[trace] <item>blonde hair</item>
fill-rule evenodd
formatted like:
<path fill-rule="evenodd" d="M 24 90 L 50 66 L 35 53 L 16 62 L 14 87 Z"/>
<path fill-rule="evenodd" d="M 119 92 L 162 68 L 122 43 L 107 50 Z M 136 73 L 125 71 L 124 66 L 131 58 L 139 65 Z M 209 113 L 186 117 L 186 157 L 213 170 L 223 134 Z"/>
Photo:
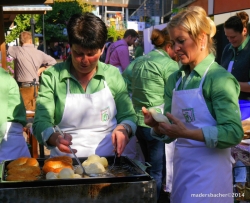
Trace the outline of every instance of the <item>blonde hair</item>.
<path fill-rule="evenodd" d="M 165 28 L 161 30 L 157 29 L 155 29 L 152 31 L 151 38 L 151 42 L 155 47 L 156 48 L 162 48 L 166 45 L 170 43 L 172 44 L 170 40 L 170 37 L 168 33 L 167 28 Z"/>
<path fill-rule="evenodd" d="M 22 31 L 24 32 L 21 32 L 19 36 L 20 44 L 23 45 L 24 43 L 28 43 L 29 40 L 32 40 L 32 36 L 31 32 L 26 31 Z"/>
<path fill-rule="evenodd" d="M 215 35 L 216 31 L 216 27 L 214 22 L 208 17 L 206 11 L 201 7 L 197 6 L 193 6 L 183 10 L 172 18 L 168 24 L 167 27 L 168 30 L 172 28 L 178 27 L 181 26 L 185 31 L 189 33 L 190 37 L 194 39 L 194 41 L 198 42 L 198 36 L 204 33 L 207 35 L 207 47 L 209 51 L 209 53 L 211 53 L 215 54 L 215 47 L 214 42 L 212 37 Z"/>

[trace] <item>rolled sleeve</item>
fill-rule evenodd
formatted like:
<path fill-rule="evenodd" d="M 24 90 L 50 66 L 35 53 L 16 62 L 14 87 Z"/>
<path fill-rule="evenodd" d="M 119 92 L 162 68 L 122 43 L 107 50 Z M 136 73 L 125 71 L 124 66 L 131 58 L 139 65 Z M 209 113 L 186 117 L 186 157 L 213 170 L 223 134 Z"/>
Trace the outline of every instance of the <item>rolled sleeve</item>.
<path fill-rule="evenodd" d="M 131 128 L 132 132 L 132 136 L 134 136 L 136 131 L 137 127 L 135 123 L 129 120 L 125 120 L 120 123 L 128 124 Z"/>
<path fill-rule="evenodd" d="M 53 127 L 50 127 L 46 129 L 41 133 L 41 136 L 43 141 L 44 147 L 45 145 L 48 149 L 52 149 L 56 147 L 54 146 L 49 145 L 48 146 L 47 141 L 50 137 L 55 131 Z"/>
<path fill-rule="evenodd" d="M 210 127 L 206 127 L 202 128 L 202 131 L 205 139 L 205 143 L 208 148 L 216 148 L 216 147 L 218 143 L 218 131 L 217 127 L 213 126 L 208 126 Z"/>

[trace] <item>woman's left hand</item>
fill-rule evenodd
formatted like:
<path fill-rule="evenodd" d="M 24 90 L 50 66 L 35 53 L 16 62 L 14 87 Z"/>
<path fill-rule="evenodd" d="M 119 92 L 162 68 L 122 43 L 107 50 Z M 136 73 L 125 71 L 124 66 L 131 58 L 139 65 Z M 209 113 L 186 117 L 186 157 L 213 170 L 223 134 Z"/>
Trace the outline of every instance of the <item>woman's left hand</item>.
<path fill-rule="evenodd" d="M 188 130 L 182 122 L 171 114 L 169 113 L 166 114 L 167 118 L 172 121 L 172 124 L 163 123 L 159 123 L 159 127 L 158 128 L 162 134 L 164 134 L 171 138 L 175 138 L 184 137 L 184 134 L 185 136 L 187 130 Z"/>
<path fill-rule="evenodd" d="M 129 141 L 129 139 L 126 129 L 121 125 L 117 125 L 117 126 L 112 133 L 112 143 L 114 147 L 114 149 L 117 153 L 119 158 L 123 152 L 126 146 Z"/>

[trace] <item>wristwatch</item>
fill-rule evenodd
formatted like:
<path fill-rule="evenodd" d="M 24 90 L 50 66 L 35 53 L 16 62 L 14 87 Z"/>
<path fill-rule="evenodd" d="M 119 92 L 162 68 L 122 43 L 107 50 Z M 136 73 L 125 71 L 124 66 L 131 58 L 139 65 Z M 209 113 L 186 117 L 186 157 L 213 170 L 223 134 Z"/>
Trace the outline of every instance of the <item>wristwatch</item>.
<path fill-rule="evenodd" d="M 129 138 L 130 138 L 130 136 L 131 132 L 129 131 L 131 131 L 129 125 L 124 123 L 119 123 L 121 124 L 117 124 L 123 126 L 125 129 L 127 133 Z"/>

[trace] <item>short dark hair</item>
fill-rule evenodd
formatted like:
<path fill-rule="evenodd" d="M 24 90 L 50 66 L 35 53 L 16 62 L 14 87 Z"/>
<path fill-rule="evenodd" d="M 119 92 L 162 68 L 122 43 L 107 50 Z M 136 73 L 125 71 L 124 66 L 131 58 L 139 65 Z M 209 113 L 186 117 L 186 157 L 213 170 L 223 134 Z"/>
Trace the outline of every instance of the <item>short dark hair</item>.
<path fill-rule="evenodd" d="M 89 12 L 87 12 L 83 14 L 76 14 L 72 15 L 67 24 L 68 40 L 71 47 L 72 45 L 73 44 L 77 44 L 84 48 L 91 49 L 102 49 L 107 39 L 107 29 L 105 24 L 100 18 Z"/>
<path fill-rule="evenodd" d="M 127 29 L 124 34 L 124 37 L 122 38 L 125 38 L 129 36 L 134 37 L 138 37 L 138 33 L 133 29 Z"/>

